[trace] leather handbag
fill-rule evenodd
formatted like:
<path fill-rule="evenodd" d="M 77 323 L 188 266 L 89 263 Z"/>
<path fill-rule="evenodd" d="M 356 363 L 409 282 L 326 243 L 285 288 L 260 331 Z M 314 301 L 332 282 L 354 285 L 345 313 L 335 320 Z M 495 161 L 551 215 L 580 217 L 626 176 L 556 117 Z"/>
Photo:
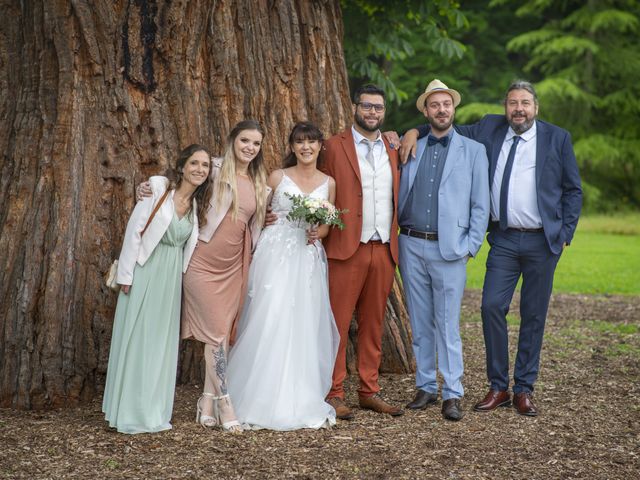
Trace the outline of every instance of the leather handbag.
<path fill-rule="evenodd" d="M 117 292 L 120 290 L 120 286 L 117 282 L 118 259 L 115 259 L 110 266 L 109 270 L 105 273 L 104 277 L 105 285 L 112 290 Z M 143 236 L 149 225 L 166 198 L 170 190 L 167 189 L 154 208 L 144 228 L 141 233 L 141 237 Z"/>

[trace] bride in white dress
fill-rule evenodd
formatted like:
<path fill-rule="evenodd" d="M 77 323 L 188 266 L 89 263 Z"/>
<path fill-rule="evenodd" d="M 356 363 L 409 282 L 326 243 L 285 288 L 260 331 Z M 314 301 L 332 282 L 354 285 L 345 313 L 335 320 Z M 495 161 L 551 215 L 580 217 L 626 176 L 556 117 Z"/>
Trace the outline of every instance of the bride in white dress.
<path fill-rule="evenodd" d="M 335 410 L 323 400 L 330 389 L 339 336 L 331 309 L 328 292 L 326 255 L 319 239 L 327 235 L 329 226 L 312 227 L 287 220 L 292 202 L 285 194 L 303 195 L 335 202 L 335 180 L 316 169 L 317 161 L 322 144 L 322 132 L 311 123 L 298 123 L 289 136 L 290 153 L 284 163 L 286 168 L 272 172 L 267 183 L 273 188 L 272 211 L 278 216 L 275 224 L 267 226 L 260 237 L 250 268 L 247 296 L 238 326 L 236 341 L 230 353 L 228 365 L 228 390 L 233 401 L 237 417 L 246 428 L 262 428 L 276 430 L 291 430 L 303 428 L 318 428 L 335 424 Z"/>

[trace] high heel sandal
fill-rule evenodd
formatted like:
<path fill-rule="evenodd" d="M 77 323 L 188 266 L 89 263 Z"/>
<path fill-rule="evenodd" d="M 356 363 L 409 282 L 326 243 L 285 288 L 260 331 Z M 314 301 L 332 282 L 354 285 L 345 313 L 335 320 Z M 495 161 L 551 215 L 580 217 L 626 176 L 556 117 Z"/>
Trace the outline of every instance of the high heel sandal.
<path fill-rule="evenodd" d="M 229 394 L 218 396 L 219 397 L 214 397 L 214 414 L 216 417 L 218 425 L 220 425 L 224 431 L 234 433 L 241 433 L 244 429 L 240 423 L 237 419 L 226 421 L 228 422 L 222 422 L 219 402 L 224 399 L 228 404 L 228 405 L 232 406 L 229 398 Z"/>
<path fill-rule="evenodd" d="M 196 422 L 202 426 L 206 428 L 211 428 L 215 427 L 218 423 L 217 418 L 217 399 L 219 398 L 212 394 L 204 392 L 199 398 L 197 402 L 197 411 Z M 213 401 L 213 411 L 214 416 L 204 415 L 202 413 L 201 401 L 206 397 L 210 397 Z"/>

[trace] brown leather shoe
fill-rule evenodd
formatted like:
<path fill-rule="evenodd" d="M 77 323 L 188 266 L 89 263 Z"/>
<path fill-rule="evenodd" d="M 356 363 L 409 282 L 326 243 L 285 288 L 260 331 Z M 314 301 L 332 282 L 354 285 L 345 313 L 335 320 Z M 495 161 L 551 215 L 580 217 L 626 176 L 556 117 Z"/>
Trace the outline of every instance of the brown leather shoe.
<path fill-rule="evenodd" d="M 325 400 L 329 404 L 335 409 L 337 418 L 343 420 L 350 420 L 354 418 L 354 415 L 352 411 L 347 405 L 343 399 L 338 397 L 332 397 Z"/>
<path fill-rule="evenodd" d="M 458 421 L 462 419 L 464 415 L 461 405 L 461 399 L 457 398 L 452 399 L 444 400 L 442 406 L 442 413 L 444 418 L 448 420 L 454 421 Z"/>
<path fill-rule="evenodd" d="M 359 404 L 361 408 L 365 409 L 369 409 L 374 411 L 380 413 L 388 414 L 392 416 L 399 416 L 404 414 L 404 411 L 399 407 L 391 405 L 386 402 L 377 394 L 367 397 L 359 396 Z"/>
<path fill-rule="evenodd" d="M 533 402 L 532 396 L 532 392 L 522 392 L 514 394 L 513 403 L 515 407 L 518 414 L 526 416 L 537 416 L 538 412 L 537 408 Z"/>
<path fill-rule="evenodd" d="M 474 405 L 474 411 L 479 412 L 488 412 L 493 410 L 499 407 L 505 407 L 511 405 L 511 399 L 510 395 L 508 391 L 502 391 L 490 389 L 484 398 L 484 399 Z"/>

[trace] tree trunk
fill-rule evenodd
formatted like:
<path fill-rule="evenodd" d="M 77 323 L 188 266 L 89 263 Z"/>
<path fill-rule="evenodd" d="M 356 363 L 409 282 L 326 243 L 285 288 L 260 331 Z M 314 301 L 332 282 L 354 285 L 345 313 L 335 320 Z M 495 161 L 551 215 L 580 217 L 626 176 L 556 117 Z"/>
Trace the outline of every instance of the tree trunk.
<path fill-rule="evenodd" d="M 41 408 L 70 405 L 89 400 L 103 387 L 116 297 L 103 286 L 102 274 L 118 253 L 129 213 L 134 206 L 133 187 L 148 175 L 162 172 L 173 160 L 179 148 L 193 142 L 206 144 L 218 153 L 231 125 L 244 118 L 256 118 L 266 126 L 265 153 L 271 169 L 280 163 L 289 130 L 296 120 L 308 119 L 319 124 L 327 134 L 339 131 L 351 118 L 346 73 L 341 44 L 342 26 L 338 0 L 317 1 L 185 0 L 25 0 L 21 2 L 0 0 L 0 166 L 0 407 Z M 411 369 L 406 315 L 398 288 L 390 302 L 385 347 L 385 367 L 397 372 Z M 201 380 L 199 349 L 188 343 L 181 352 L 181 380 Z"/>

